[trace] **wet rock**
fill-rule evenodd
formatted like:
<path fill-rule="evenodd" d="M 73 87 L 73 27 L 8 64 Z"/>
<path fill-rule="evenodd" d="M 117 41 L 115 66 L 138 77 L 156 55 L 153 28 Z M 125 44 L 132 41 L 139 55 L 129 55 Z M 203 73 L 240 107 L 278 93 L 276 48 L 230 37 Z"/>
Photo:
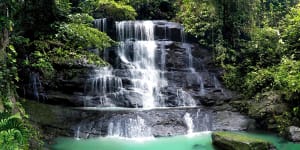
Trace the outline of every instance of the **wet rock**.
<path fill-rule="evenodd" d="M 84 138 L 90 138 L 102 136 L 122 134 L 131 137 L 148 135 L 146 136 L 162 137 L 188 134 L 189 127 L 193 126 L 192 131 L 197 132 L 205 131 L 222 130 L 236 131 L 241 130 L 246 130 L 250 129 L 251 122 L 248 118 L 237 113 L 223 112 L 217 113 L 205 108 L 174 108 L 164 109 L 144 110 L 138 111 L 135 109 L 125 109 L 115 110 L 111 109 L 81 108 L 72 108 L 50 105 L 27 101 L 24 105 L 26 111 L 31 117 L 30 119 L 41 126 L 41 128 L 49 138 L 53 138 L 61 136 Z M 185 119 L 187 113 L 189 112 L 193 125 L 188 125 L 188 123 Z M 134 131 L 140 131 L 137 133 Z"/>
<path fill-rule="evenodd" d="M 126 94 L 124 94 L 124 98 L 126 98 L 123 100 L 128 102 L 128 105 L 122 105 L 125 107 L 143 107 L 143 103 L 142 99 L 143 95 L 139 93 L 135 92 L 131 91 L 133 92 L 130 92 Z"/>
<path fill-rule="evenodd" d="M 52 78 L 46 78 L 37 73 L 32 72 L 28 70 L 30 73 L 25 72 L 22 76 L 23 80 L 18 91 L 19 95 L 23 97 L 45 103 L 61 105 L 70 106 L 82 106 L 82 101 L 78 102 L 77 98 L 83 95 L 85 88 L 90 88 L 86 84 L 90 76 L 94 69 L 87 67 L 83 66 L 79 67 L 75 67 L 73 68 L 69 66 L 68 68 L 60 68 L 56 70 Z"/>
<path fill-rule="evenodd" d="M 225 132 L 213 132 L 212 136 L 213 144 L 221 150 L 275 150 L 275 147 L 270 143 L 264 140 L 251 137 L 248 136 L 235 133 Z"/>
<path fill-rule="evenodd" d="M 178 42 L 182 41 L 183 36 L 181 31 L 183 30 L 182 25 L 181 25 L 177 23 L 173 23 L 165 21 L 154 21 L 155 27 L 155 33 L 157 33 L 155 39 L 160 40 L 164 40 L 168 39 L 174 41 L 178 41 Z"/>
<path fill-rule="evenodd" d="M 166 124 L 168 125 L 154 125 L 152 128 L 153 132 L 153 136 L 156 137 L 166 137 L 171 136 L 182 135 L 186 134 L 186 128 L 183 126 L 174 125 L 170 124 Z"/>
<path fill-rule="evenodd" d="M 213 125 L 213 130 L 216 131 L 220 130 L 231 131 L 237 131 L 254 130 L 255 128 L 256 124 L 255 120 L 240 114 L 236 112 L 224 111 L 218 111 L 216 112 L 215 112 Z"/>
<path fill-rule="evenodd" d="M 216 100 L 212 99 L 202 98 L 200 98 L 200 101 L 202 105 L 207 106 L 212 106 L 216 104 Z"/>
<path fill-rule="evenodd" d="M 295 126 L 292 126 L 288 127 L 288 138 L 292 141 L 296 142 L 300 142 L 300 128 Z"/>

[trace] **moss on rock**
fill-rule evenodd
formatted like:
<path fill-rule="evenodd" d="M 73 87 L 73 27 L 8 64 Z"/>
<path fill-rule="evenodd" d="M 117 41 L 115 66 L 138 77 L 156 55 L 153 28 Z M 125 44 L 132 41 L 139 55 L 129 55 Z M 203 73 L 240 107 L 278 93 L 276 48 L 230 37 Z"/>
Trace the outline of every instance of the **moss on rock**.
<path fill-rule="evenodd" d="M 220 149 L 221 150 L 271 150 L 275 149 L 273 145 L 267 141 L 260 139 L 255 138 L 240 134 L 236 133 L 228 132 L 214 132 L 212 135 L 213 145 Z"/>

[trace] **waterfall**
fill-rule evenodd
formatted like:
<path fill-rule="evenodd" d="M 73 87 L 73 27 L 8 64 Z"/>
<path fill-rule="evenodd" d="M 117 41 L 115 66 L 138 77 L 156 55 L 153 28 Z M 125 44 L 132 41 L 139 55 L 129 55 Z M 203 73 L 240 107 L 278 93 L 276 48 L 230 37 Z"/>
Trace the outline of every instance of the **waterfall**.
<path fill-rule="evenodd" d="M 94 20 L 94 24 L 95 28 L 96 28 L 103 32 L 107 32 L 107 18 L 99 18 L 101 19 L 96 19 Z"/>
<path fill-rule="evenodd" d="M 205 111 L 201 111 L 201 109 L 198 109 L 196 115 L 195 120 L 194 118 L 195 124 L 195 129 L 197 132 L 202 131 L 211 131 L 212 127 L 212 122 L 211 115 L 210 113 Z"/>
<path fill-rule="evenodd" d="M 39 74 L 37 73 L 30 73 L 30 82 L 32 87 L 31 87 L 33 90 L 33 94 L 35 99 L 39 100 L 39 88 L 41 87 L 41 83 L 39 79 Z"/>
<path fill-rule="evenodd" d="M 228 97 L 227 93 L 225 92 L 220 82 L 215 75 L 213 76 L 214 84 L 215 89 L 221 90 L 221 93 L 226 97 Z"/>
<path fill-rule="evenodd" d="M 183 44 L 183 46 L 186 50 L 186 53 L 188 61 L 187 66 L 189 70 L 192 74 L 196 76 L 198 84 L 200 84 L 200 95 L 202 95 L 202 96 L 206 94 L 206 91 L 205 91 L 203 78 L 201 73 L 196 72 L 196 71 L 193 64 L 193 60 L 192 49 L 190 45 L 188 44 Z"/>
<path fill-rule="evenodd" d="M 118 49 L 118 54 L 121 60 L 127 67 L 130 74 L 131 80 L 133 84 L 133 91 L 141 95 L 141 99 L 143 100 L 143 108 L 152 108 L 158 105 L 160 96 L 159 93 L 159 89 L 167 85 L 167 82 L 162 78 L 161 74 L 161 70 L 156 66 L 155 57 L 156 51 L 158 47 L 156 41 L 154 41 L 154 28 L 155 26 L 152 21 L 124 21 L 120 22 L 116 22 L 117 32 L 118 38 L 120 42 L 120 45 Z"/>
<path fill-rule="evenodd" d="M 214 74 L 213 78 L 214 82 L 214 87 L 217 89 L 222 89 L 221 85 L 216 76 Z"/>
<path fill-rule="evenodd" d="M 151 129 L 151 128 L 146 125 L 144 119 L 137 115 L 135 118 L 121 118 L 117 120 L 113 120 L 109 123 L 108 130 L 108 136 L 132 138 L 151 137 L 152 136 Z"/>
<path fill-rule="evenodd" d="M 121 41 L 125 42 L 126 40 L 130 40 L 135 39 L 133 40 L 148 41 L 154 41 L 154 28 L 155 26 L 153 22 L 151 21 L 122 21 L 120 22 L 116 22 L 116 26 L 117 30 L 118 40 Z"/>
<path fill-rule="evenodd" d="M 198 99 L 193 99 L 196 97 L 203 97 L 208 94 L 212 93 L 213 89 L 211 83 L 214 83 L 215 78 L 206 75 L 206 71 L 198 72 L 195 64 L 198 66 L 205 66 L 206 61 L 199 58 L 194 58 L 193 53 L 199 50 L 197 46 L 193 44 L 186 43 L 184 29 L 181 24 L 164 21 L 115 21 L 116 31 L 116 38 L 119 44 L 115 47 L 108 49 L 104 52 L 106 60 L 111 64 L 111 67 L 100 68 L 95 71 L 96 73 L 89 82 L 84 103 L 88 106 L 102 106 L 107 107 L 111 106 L 122 107 L 133 107 L 150 109 L 157 107 L 195 106 L 200 103 Z M 106 19 L 97 19 L 94 24 L 99 28 L 104 29 Z M 221 87 L 216 81 L 215 88 Z"/>
<path fill-rule="evenodd" d="M 185 46 L 186 48 L 186 52 L 188 56 L 188 67 L 193 73 L 194 69 L 193 64 L 193 60 L 192 51 L 190 46 Z"/>
<path fill-rule="evenodd" d="M 181 36 L 181 41 L 183 44 L 186 40 L 185 37 L 185 33 L 184 28 L 181 28 L 180 32 Z"/>
<path fill-rule="evenodd" d="M 206 94 L 206 92 L 204 86 L 204 82 L 202 76 L 199 76 L 198 81 L 199 79 L 200 87 L 200 95 L 202 96 Z"/>
<path fill-rule="evenodd" d="M 34 99 L 39 101 L 40 100 L 47 100 L 47 96 L 44 92 L 43 90 L 44 90 L 41 82 L 39 73 L 33 72 L 32 71 L 29 75 L 29 81 L 28 88 L 24 90 L 29 92 L 28 93 L 34 97 L 30 97 L 33 98 L 34 98 Z"/>
<path fill-rule="evenodd" d="M 196 106 L 196 102 L 195 101 L 192 97 L 191 95 L 186 92 L 181 88 L 179 89 L 177 89 L 177 93 L 178 105 L 181 106 Z"/>
<path fill-rule="evenodd" d="M 74 135 L 74 137 L 76 140 L 80 140 L 80 128 L 82 127 L 78 126 L 76 131 Z"/>
<path fill-rule="evenodd" d="M 113 100 L 112 98 L 120 97 L 121 96 L 118 96 L 123 94 L 123 87 L 121 78 L 114 76 L 112 72 L 112 69 L 108 67 L 104 67 L 97 70 L 95 70 L 96 74 L 93 78 L 90 79 L 91 85 L 91 90 L 89 90 L 91 96 L 92 95 L 97 96 L 97 97 L 99 100 L 99 104 L 102 106 L 114 106 Z"/>
<path fill-rule="evenodd" d="M 187 134 L 192 134 L 194 130 L 194 126 L 193 119 L 190 114 L 191 113 L 187 113 L 184 115 L 184 119 L 187 127 Z"/>

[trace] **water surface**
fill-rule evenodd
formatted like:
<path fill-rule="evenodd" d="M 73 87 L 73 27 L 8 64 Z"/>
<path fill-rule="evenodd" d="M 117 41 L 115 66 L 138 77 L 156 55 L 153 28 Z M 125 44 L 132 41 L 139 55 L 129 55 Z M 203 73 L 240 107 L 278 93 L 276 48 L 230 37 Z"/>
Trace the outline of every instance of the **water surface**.
<path fill-rule="evenodd" d="M 127 139 L 115 137 L 106 137 L 84 140 L 78 140 L 71 138 L 58 138 L 55 145 L 51 146 L 51 150 L 215 150 L 212 145 L 211 132 L 204 132 L 202 133 L 196 133 L 188 135 L 182 136 L 171 137 L 161 138 L 147 138 L 131 139 Z M 271 142 L 276 146 L 278 150 L 300 150 L 300 144 L 296 144 L 291 142 L 286 141 L 283 139 L 277 136 L 269 134 L 249 133 L 237 133 L 240 134 L 244 134 L 252 136 L 257 138 L 261 138 Z"/>

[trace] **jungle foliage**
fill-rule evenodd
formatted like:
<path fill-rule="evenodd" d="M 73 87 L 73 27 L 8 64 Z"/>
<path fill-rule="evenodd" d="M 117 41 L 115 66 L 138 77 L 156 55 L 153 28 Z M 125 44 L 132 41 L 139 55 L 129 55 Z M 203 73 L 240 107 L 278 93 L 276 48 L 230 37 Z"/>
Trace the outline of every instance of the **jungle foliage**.
<path fill-rule="evenodd" d="M 229 0 L 180 0 L 180 10 L 177 14 L 176 19 L 183 23 L 187 32 L 198 38 L 200 44 L 213 50 L 215 54 L 215 62 L 225 70 L 223 80 L 227 87 L 244 93 L 246 100 L 258 94 L 270 91 L 275 91 L 281 94 L 282 100 L 290 105 L 290 111 L 276 117 L 280 127 L 280 130 L 284 130 L 286 126 L 292 124 L 296 125 L 300 122 L 287 123 L 287 120 L 292 120 L 300 117 L 299 109 L 300 99 L 299 55 L 300 49 L 299 45 L 300 29 L 299 21 L 300 15 L 300 7 L 298 0 L 273 0 L 271 1 L 263 0 L 243 1 Z"/>
<path fill-rule="evenodd" d="M 97 49 L 102 50 L 116 43 L 107 36 L 107 35 L 93 28 L 93 17 L 87 14 L 74 12 L 71 3 L 67 0 L 4 0 L 0 2 L 0 82 L 0 149 L 31 149 L 29 144 L 38 143 L 34 148 L 39 148 L 40 142 L 37 132 L 30 125 L 28 121 L 28 117 L 23 109 L 16 91 L 19 80 L 25 78 L 23 71 L 28 70 L 37 72 L 45 78 L 49 79 L 55 71 L 54 64 L 58 63 L 69 64 L 82 64 L 107 65 L 99 56 L 90 52 L 89 49 Z"/>
<path fill-rule="evenodd" d="M 96 53 L 91 53 L 92 49 L 102 50 L 116 44 L 108 35 L 93 28 L 93 18 L 107 18 L 113 21 L 141 19 L 162 19 L 179 21 L 184 25 L 187 32 L 197 38 L 201 45 L 213 51 L 216 64 L 224 69 L 223 80 L 227 87 L 244 93 L 244 99 L 252 99 L 256 96 L 265 92 L 273 91 L 280 94 L 283 102 L 287 103 L 290 107 L 290 111 L 274 117 L 280 126 L 279 130 L 284 130 L 287 125 L 300 124 L 292 118 L 300 118 L 300 69 L 300 7 L 299 0 L 0 0 L 0 7 L 0 109 L 0 141 L 1 149 L 29 149 L 29 142 L 28 137 L 37 136 L 28 123 L 26 114 L 18 103 L 19 99 L 16 94 L 17 82 L 23 78 L 23 72 L 28 69 L 38 73 L 45 78 L 50 79 L 54 72 L 56 64 L 73 65 L 79 64 L 100 65 L 107 65 Z"/>

